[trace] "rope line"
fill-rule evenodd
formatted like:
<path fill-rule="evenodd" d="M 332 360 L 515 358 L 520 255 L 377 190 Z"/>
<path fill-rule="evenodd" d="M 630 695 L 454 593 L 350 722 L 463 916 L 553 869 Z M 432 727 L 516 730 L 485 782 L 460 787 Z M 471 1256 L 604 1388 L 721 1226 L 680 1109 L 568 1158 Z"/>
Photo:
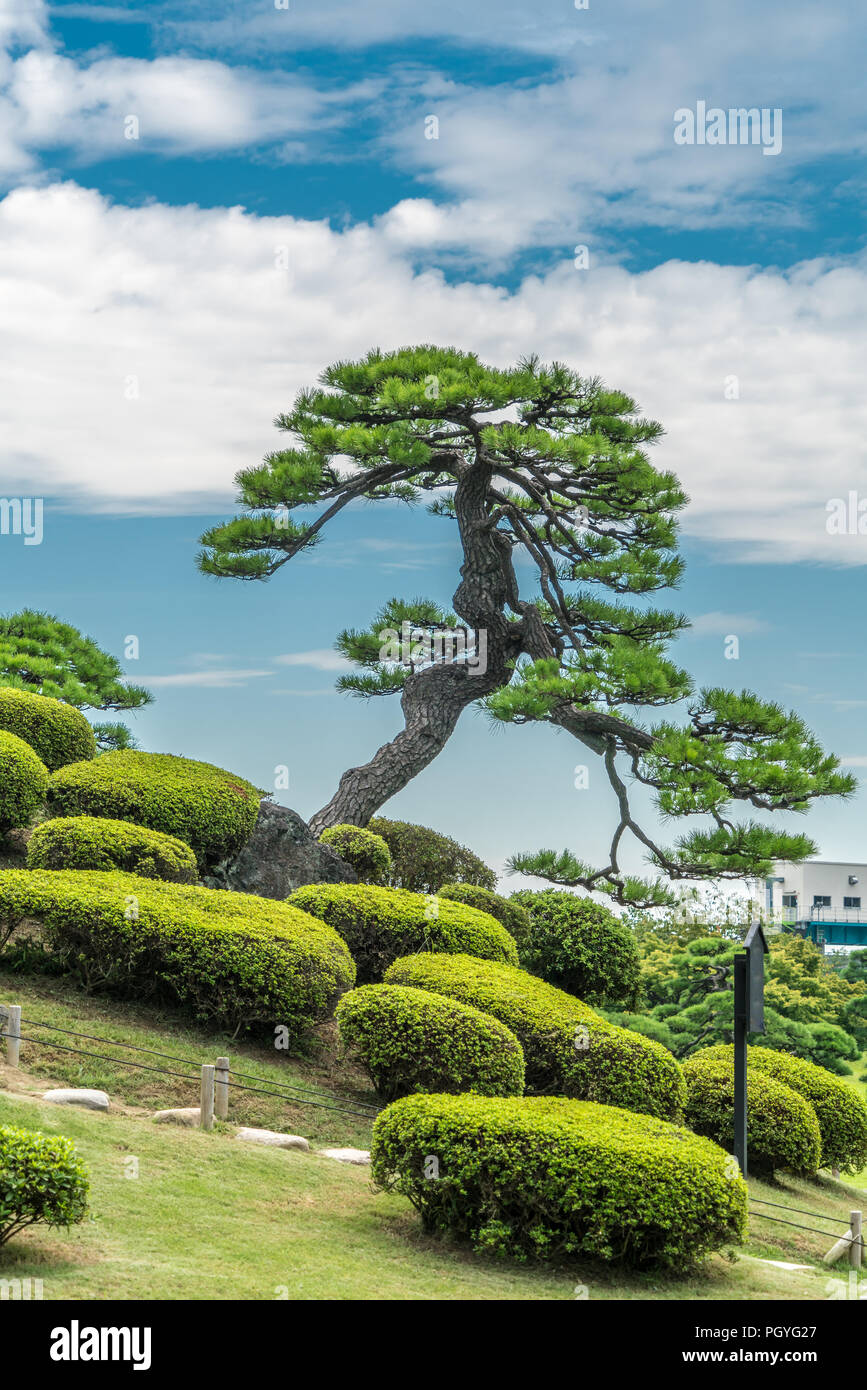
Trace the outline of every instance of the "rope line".
<path fill-rule="evenodd" d="M 762 1213 L 757 1213 L 753 1212 L 752 1215 L 757 1216 L 764 1220 L 792 1226 L 799 1229 L 822 1235 L 827 1239 L 832 1233 L 822 1231 L 817 1228 L 809 1228 L 797 1223 L 778 1218 L 767 1216 Z M 860 1243 L 861 1237 L 840 1236 L 838 1241 L 850 1244 Z"/>
<path fill-rule="evenodd" d="M 770 1206 L 779 1209 L 783 1209 L 812 1216 L 816 1218 L 835 1222 L 840 1219 L 828 1217 L 823 1214 L 806 1209 L 794 1208 L 789 1207 L 784 1204 L 779 1204 L 752 1197 L 751 1200 L 760 1204 Z"/>

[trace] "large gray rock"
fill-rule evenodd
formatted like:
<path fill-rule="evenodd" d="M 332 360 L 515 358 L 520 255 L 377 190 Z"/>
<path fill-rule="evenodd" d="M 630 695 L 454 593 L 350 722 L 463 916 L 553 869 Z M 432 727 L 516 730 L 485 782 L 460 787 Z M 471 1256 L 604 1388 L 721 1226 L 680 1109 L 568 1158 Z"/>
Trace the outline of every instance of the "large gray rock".
<path fill-rule="evenodd" d="M 321 1155 L 343 1163 L 360 1166 L 370 1165 L 370 1151 L 353 1148 L 331 1148 L 318 1151 Z"/>
<path fill-rule="evenodd" d="M 202 880 L 206 886 L 254 894 L 270 899 L 284 899 L 298 887 L 316 882 L 337 883 L 358 881 L 355 871 L 330 848 L 318 842 L 301 816 L 289 808 L 263 801 L 260 806 L 257 824 L 249 841 L 236 856 L 215 866 Z"/>
<path fill-rule="evenodd" d="M 59 1104 L 78 1105 L 93 1110 L 105 1111 L 109 1109 L 109 1097 L 104 1091 L 86 1088 L 59 1088 L 44 1093 L 43 1100 Z"/>
<path fill-rule="evenodd" d="M 250 1127 L 243 1127 L 235 1134 L 238 1140 L 287 1149 L 296 1149 L 309 1152 L 309 1143 L 306 1138 L 291 1134 Z"/>
<path fill-rule="evenodd" d="M 180 1125 L 186 1127 L 196 1127 L 200 1125 L 201 1119 L 201 1112 L 199 1107 L 187 1107 L 161 1110 L 155 1113 L 152 1118 L 155 1123 L 167 1123 Z"/>

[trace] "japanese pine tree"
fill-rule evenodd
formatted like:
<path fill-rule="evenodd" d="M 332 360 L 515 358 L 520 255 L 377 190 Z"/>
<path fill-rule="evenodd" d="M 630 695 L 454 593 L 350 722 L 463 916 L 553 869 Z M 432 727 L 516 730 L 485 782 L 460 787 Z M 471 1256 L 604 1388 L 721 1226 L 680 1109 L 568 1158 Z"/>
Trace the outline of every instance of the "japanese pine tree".
<path fill-rule="evenodd" d="M 153 696 L 144 688 L 127 683 L 119 662 L 73 626 L 47 614 L 28 609 L 15 614 L 0 616 L 0 684 L 57 699 L 83 710 L 114 711 L 134 710 L 151 703 Z M 134 746 L 134 741 L 127 726 L 116 721 L 93 725 L 98 745 L 103 751 Z"/>
<path fill-rule="evenodd" d="M 753 818 L 751 812 L 805 811 L 814 798 L 850 795 L 855 785 L 796 715 L 747 691 L 695 689 L 689 675 L 666 654 L 669 643 L 688 623 L 683 616 L 655 605 L 653 595 L 680 582 L 676 516 L 687 500 L 673 474 L 654 468 L 646 452 L 663 433 L 659 424 L 641 417 L 632 398 L 557 363 L 545 366 L 534 355 L 505 370 L 485 366 L 473 353 L 424 345 L 335 364 L 275 422 L 292 443 L 236 477 L 243 514 L 206 532 L 198 564 L 207 575 L 265 581 L 294 556 L 320 543 L 331 519 L 355 501 L 426 503 L 431 513 L 456 525 L 464 558 L 450 612 L 425 599 L 389 601 L 366 631 L 346 630 L 336 644 L 360 668 L 340 684 L 360 696 L 399 694 L 405 726 L 367 762 L 346 771 L 332 800 L 310 821 L 315 830 L 344 821 L 361 825 L 440 753 L 465 707 L 481 700 L 495 721 L 546 722 L 566 731 L 601 759 L 618 807 L 607 864 L 593 867 L 566 850 L 515 855 L 512 867 L 557 883 L 607 892 L 620 902 L 651 905 L 671 900 L 665 879 L 735 878 L 765 874 L 772 859 L 800 860 L 816 851 L 808 837 Z M 629 797 L 630 783 L 647 786 L 664 821 L 700 816 L 700 823 L 664 845 L 634 819 Z M 627 831 L 639 841 L 654 873 L 644 881 L 621 869 L 620 848 Z M 532 563 L 533 590 L 522 594 L 514 566 L 518 551 Z M 410 633 L 410 650 L 394 641 L 396 632 Z M 678 713 L 655 722 L 651 712 L 668 708 Z"/>

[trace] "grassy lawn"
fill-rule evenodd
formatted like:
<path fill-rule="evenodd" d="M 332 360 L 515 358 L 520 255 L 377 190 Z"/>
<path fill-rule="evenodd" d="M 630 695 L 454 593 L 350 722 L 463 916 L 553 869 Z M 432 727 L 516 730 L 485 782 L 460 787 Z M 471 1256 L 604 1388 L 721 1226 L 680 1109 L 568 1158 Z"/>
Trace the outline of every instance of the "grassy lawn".
<path fill-rule="evenodd" d="M 719 1254 L 685 1277 L 627 1274 L 584 1262 L 558 1266 L 515 1266 L 479 1258 L 460 1246 L 423 1235 L 414 1209 L 401 1197 L 373 1192 L 368 1172 L 310 1154 L 260 1149 L 232 1138 L 236 1123 L 261 1124 L 305 1134 L 314 1148 L 332 1144 L 369 1145 L 367 1121 L 264 1097 L 232 1094 L 229 1123 L 209 1133 L 151 1124 L 146 1112 L 167 1104 L 195 1104 L 197 1086 L 24 1043 L 20 1074 L 0 1065 L 0 1120 L 72 1137 L 89 1169 L 92 1184 L 91 1217 L 71 1232 L 30 1230 L 0 1251 L 0 1278 L 42 1278 L 45 1299 L 195 1299 L 530 1300 L 575 1299 L 577 1285 L 585 1285 L 591 1299 L 717 1300 L 826 1299 L 829 1278 L 845 1278 L 845 1266 L 792 1271 L 762 1263 L 763 1258 L 816 1265 L 844 1225 L 850 1207 L 867 1205 L 867 1194 L 828 1179 L 750 1185 L 755 1210 L 748 1244 L 729 1257 Z M 168 1052 L 179 1063 L 229 1054 L 235 1066 L 267 1081 L 291 1079 L 330 1103 L 372 1097 L 358 1077 L 337 1066 L 332 1035 L 325 1029 L 308 1057 L 286 1060 L 258 1047 L 217 1038 L 156 1010 L 79 996 L 65 980 L 0 975 L 0 1001 L 21 1003 L 27 1017 Z M 109 1092 L 114 1108 L 106 1115 L 46 1104 L 37 1098 L 50 1082 L 101 1086 Z M 830 1218 L 791 1214 L 791 1220 L 828 1229 L 827 1238 L 771 1222 L 768 1217 L 789 1218 L 790 1212 L 758 1205 L 759 1198 Z M 138 1178 L 126 1177 L 128 1157 L 138 1158 Z M 102 1044 L 77 1043 L 98 1052 Z"/>

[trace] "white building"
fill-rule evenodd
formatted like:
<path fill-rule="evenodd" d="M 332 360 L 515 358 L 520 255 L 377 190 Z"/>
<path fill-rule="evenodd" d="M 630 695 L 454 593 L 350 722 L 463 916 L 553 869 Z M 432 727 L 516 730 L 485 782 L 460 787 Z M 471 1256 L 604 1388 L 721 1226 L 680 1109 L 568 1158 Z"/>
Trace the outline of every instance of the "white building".
<path fill-rule="evenodd" d="M 779 861 L 774 866 L 772 875 L 765 881 L 767 914 L 770 920 L 796 924 L 818 944 L 841 946 L 867 946 L 867 863 L 812 861 L 795 864 Z"/>

